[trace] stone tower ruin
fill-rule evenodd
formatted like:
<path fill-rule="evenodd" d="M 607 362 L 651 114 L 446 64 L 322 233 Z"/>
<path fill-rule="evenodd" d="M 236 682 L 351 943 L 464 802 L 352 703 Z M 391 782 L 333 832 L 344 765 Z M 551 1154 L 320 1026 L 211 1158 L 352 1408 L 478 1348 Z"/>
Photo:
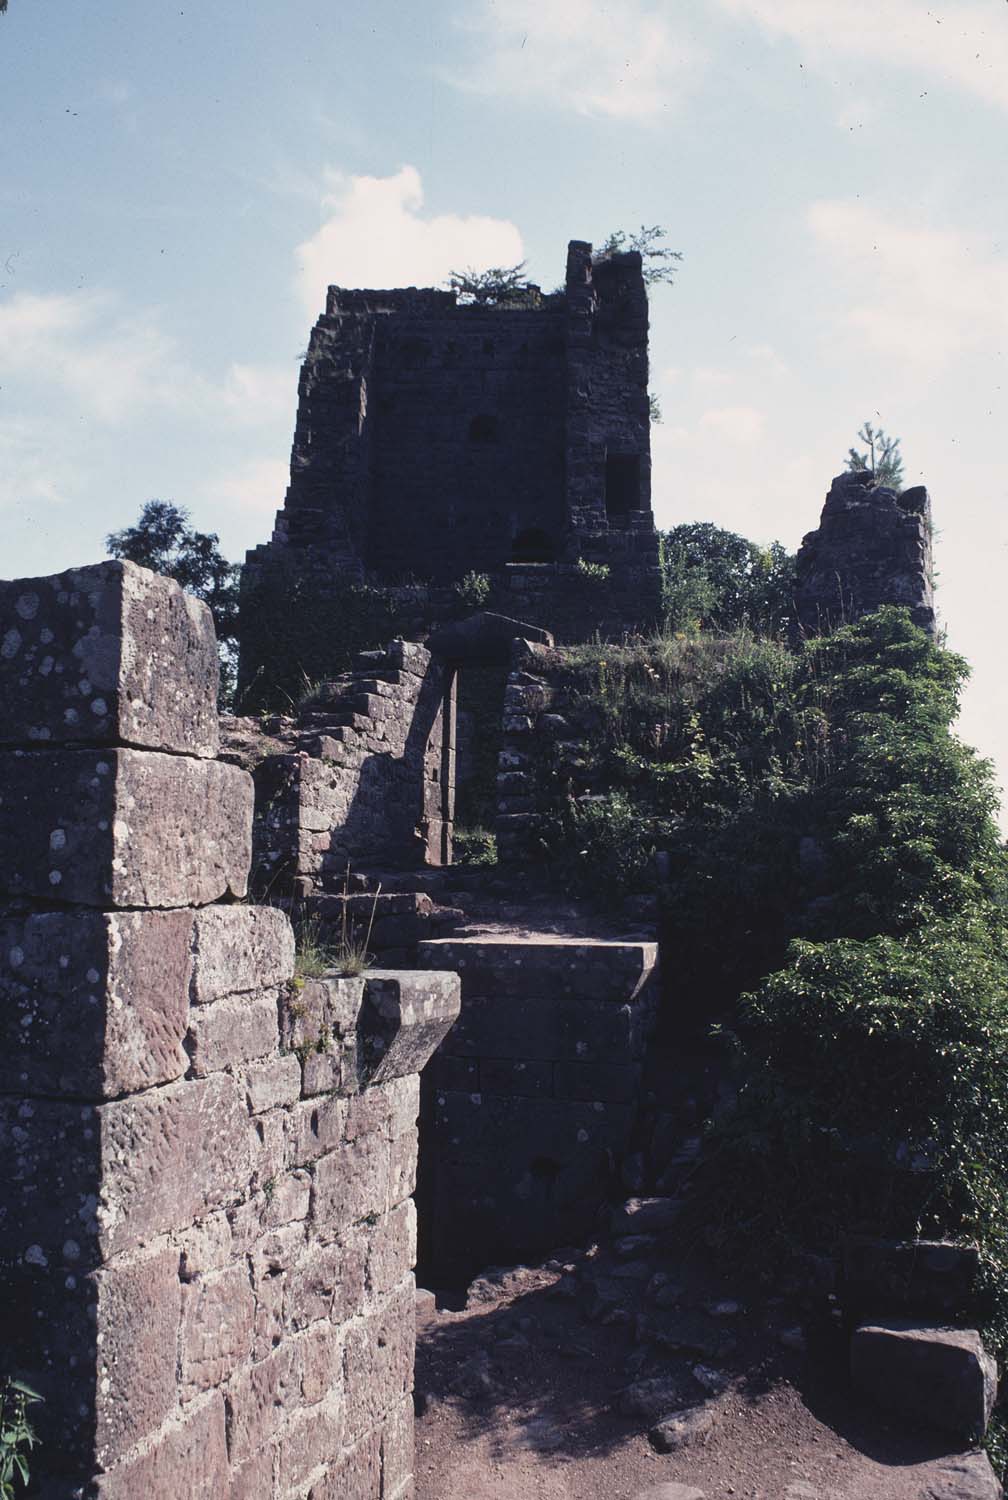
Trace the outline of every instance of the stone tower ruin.
<path fill-rule="evenodd" d="M 563 290 L 544 295 L 535 288 L 499 305 L 460 300 L 455 292 L 431 289 L 349 290 L 330 286 L 325 311 L 313 329 L 301 374 L 289 487 L 270 542 L 248 553 L 245 587 L 291 577 L 449 586 L 472 570 L 489 575 L 529 620 L 526 594 L 557 593 L 554 583 L 586 561 L 609 569 L 602 615 L 629 628 L 654 618 L 659 600 L 658 543 L 651 509 L 648 377 L 648 301 L 639 253 L 593 258 L 590 243 L 570 242 Z M 246 681 L 256 664 L 242 662 Z"/>

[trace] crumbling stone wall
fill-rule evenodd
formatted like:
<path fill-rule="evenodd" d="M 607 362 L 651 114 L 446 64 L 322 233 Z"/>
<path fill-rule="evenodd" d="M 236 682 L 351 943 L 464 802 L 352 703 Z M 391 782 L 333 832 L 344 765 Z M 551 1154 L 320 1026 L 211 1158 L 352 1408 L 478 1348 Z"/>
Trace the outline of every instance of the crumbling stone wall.
<path fill-rule="evenodd" d="M 922 485 L 899 493 L 875 484 L 871 472 L 845 472 L 834 479 L 824 505 L 818 529 L 805 535 L 796 563 L 796 600 L 799 624 L 804 633 L 813 635 L 852 621 L 887 604 L 907 605 L 915 622 L 933 636 L 935 632 L 931 507 L 927 491 Z"/>
<path fill-rule="evenodd" d="M 0 586 L 0 693 L 9 709 L 0 729 L 0 1150 L 6 1171 L 0 1229 L 5 1365 L 43 1393 L 33 1465 L 44 1500 L 176 1500 L 180 1495 L 278 1500 L 401 1500 L 412 1493 L 413 1187 L 419 1071 L 459 1009 L 455 975 L 378 973 L 293 984 L 293 938 L 281 912 L 242 904 L 251 856 L 252 780 L 243 769 L 216 760 L 216 652 L 209 612 L 168 581 L 128 564 L 110 563 Z"/>
<path fill-rule="evenodd" d="M 303 897 L 324 888 L 339 889 L 347 869 L 363 864 L 403 867 L 446 863 L 451 857 L 454 698 L 443 666 L 420 644 L 398 640 L 358 660 L 357 670 L 322 686 L 293 719 L 275 723 L 275 739 L 289 747 L 253 762 L 245 751 L 247 724 L 228 721 L 228 753 L 251 766 L 255 784 L 254 889 L 279 897 L 294 891 Z"/>

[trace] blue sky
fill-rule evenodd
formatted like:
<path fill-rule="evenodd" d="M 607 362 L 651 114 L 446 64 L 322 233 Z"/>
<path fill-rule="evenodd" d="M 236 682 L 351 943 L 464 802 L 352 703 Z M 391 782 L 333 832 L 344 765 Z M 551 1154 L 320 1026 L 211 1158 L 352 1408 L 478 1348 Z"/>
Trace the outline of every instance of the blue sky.
<path fill-rule="evenodd" d="M 350 285 L 437 284 L 455 266 L 528 260 L 530 274 L 548 288 L 560 281 L 568 238 L 601 239 L 611 228 L 661 223 L 684 258 L 676 285 L 652 298 L 652 380 L 665 414 L 653 437 L 658 524 L 703 518 L 793 548 L 816 523 L 824 492 L 866 416 L 900 436 L 909 480 L 930 485 L 938 530 L 939 602 L 950 640 L 975 666 L 960 728 L 1008 777 L 1008 694 L 1002 644 L 1008 545 L 1005 396 L 1008 329 L 1008 4 L 997 0 L 655 0 L 445 0 L 349 5 L 312 0 L 175 1 L 10 0 L 0 25 L 0 500 L 5 577 L 44 572 L 101 557 L 104 534 L 133 520 L 148 497 L 174 498 L 235 557 L 267 536 L 285 487 L 300 355 L 329 281 Z"/>

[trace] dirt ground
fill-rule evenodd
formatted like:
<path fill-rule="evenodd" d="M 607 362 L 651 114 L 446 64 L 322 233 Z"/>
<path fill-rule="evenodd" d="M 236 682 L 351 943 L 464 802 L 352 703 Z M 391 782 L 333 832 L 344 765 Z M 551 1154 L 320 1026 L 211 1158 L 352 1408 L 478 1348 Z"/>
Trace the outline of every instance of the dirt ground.
<path fill-rule="evenodd" d="M 794 1323 L 794 1307 L 745 1297 L 718 1284 L 702 1267 L 655 1275 L 655 1258 L 625 1245 L 621 1257 L 611 1247 L 585 1254 L 564 1250 L 542 1266 L 489 1271 L 471 1285 L 465 1308 L 434 1307 L 431 1294 L 418 1293 L 416 1500 L 646 1500 L 736 1500 L 992 1500 L 1000 1491 L 980 1455 L 957 1455 L 946 1439 L 886 1420 L 853 1397 L 844 1379 L 843 1336 L 826 1315 L 805 1332 Z M 647 1435 L 664 1408 L 688 1409 L 686 1443 L 658 1453 Z"/>

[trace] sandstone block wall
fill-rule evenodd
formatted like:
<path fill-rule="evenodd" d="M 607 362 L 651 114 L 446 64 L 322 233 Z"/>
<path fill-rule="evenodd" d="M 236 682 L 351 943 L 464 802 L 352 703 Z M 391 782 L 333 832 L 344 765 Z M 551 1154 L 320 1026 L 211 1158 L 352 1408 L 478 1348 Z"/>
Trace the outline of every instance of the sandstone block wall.
<path fill-rule="evenodd" d="M 215 738 L 216 659 L 209 613 L 142 569 L 77 569 L 73 591 L 54 579 L 0 587 L 0 638 L 22 641 L 0 661 L 0 686 L 17 722 L 40 732 L 0 753 L 0 1154 L 8 1175 L 0 1207 L 0 1315 L 4 1331 L 4 1371 L 24 1377 L 44 1395 L 32 1468 L 44 1500 L 178 1500 L 179 1496 L 266 1500 L 401 1500 L 412 1493 L 413 1192 L 420 1069 L 459 1009 L 456 976 L 379 974 L 296 983 L 291 926 L 279 911 L 234 903 L 249 870 L 252 787 L 246 772 L 205 758 Z M 94 737 L 62 745 L 52 716 L 64 710 L 39 653 L 24 655 L 26 597 L 37 644 L 59 646 L 66 669 L 101 640 L 109 716 L 94 714 Z M 187 754 L 184 725 L 195 723 L 197 756 Z M 159 629 L 161 606 L 183 632 Z"/>
<path fill-rule="evenodd" d="M 256 890 L 282 896 L 293 889 L 303 895 L 326 887 L 339 890 L 347 868 L 364 863 L 408 868 L 450 860 L 453 783 L 453 700 L 444 669 L 422 645 L 399 640 L 361 660 L 356 671 L 325 685 L 303 709 L 289 734 L 290 752 L 267 756 L 255 766 L 254 883 Z"/>
<path fill-rule="evenodd" d="M 637 1117 L 642 1067 L 657 1015 L 657 944 L 487 935 L 430 940 L 419 945 L 420 962 L 436 969 L 456 969 L 461 979 L 462 1013 L 425 1074 L 421 1194 L 425 1224 L 423 1255 L 437 1275 L 449 1279 L 471 1274 L 483 1266 L 582 1241 L 613 1186 Z"/>

